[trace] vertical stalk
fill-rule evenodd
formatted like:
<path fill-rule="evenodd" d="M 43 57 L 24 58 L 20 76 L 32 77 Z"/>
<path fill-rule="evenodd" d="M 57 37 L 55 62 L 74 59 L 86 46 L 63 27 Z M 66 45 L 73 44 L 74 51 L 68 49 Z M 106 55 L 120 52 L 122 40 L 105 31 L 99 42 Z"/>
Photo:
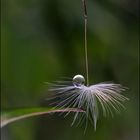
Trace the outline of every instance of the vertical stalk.
<path fill-rule="evenodd" d="M 82 0 L 83 4 L 84 12 L 84 27 L 85 25 L 84 30 L 84 36 L 85 46 L 84 44 L 85 48 L 85 56 L 86 70 L 86 76 L 87 82 L 86 80 L 87 84 L 88 87 L 89 83 L 89 76 L 88 63 L 88 58 L 87 45 L 87 10 L 86 1 L 84 0 Z"/>

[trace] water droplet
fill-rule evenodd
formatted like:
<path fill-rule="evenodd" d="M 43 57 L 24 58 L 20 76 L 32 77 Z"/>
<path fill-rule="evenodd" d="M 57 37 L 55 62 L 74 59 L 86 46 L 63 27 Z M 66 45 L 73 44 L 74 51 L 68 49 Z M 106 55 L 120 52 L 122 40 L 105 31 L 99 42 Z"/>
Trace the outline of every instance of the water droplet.
<path fill-rule="evenodd" d="M 74 86 L 80 86 L 85 84 L 85 78 L 81 75 L 75 75 L 73 78 L 73 82 Z"/>

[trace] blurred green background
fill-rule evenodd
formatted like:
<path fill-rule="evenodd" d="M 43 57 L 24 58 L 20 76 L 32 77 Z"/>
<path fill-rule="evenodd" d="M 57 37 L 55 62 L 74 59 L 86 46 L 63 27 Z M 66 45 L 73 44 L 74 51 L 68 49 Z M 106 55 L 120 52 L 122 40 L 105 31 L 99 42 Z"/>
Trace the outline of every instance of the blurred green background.
<path fill-rule="evenodd" d="M 81 0 L 72 0 L 68 1 L 64 0 L 1 0 L 1 6 L 2 13 L 1 16 L 1 106 L 2 110 L 26 107 L 43 106 L 48 106 L 46 99 L 49 95 L 47 89 L 48 87 L 43 82 L 51 82 L 59 79 L 64 76 L 68 77 L 72 77 L 77 74 L 81 74 L 85 75 L 84 46 L 84 23 L 82 5 Z M 139 111 L 138 104 L 138 80 L 139 71 L 138 52 L 138 39 L 139 41 L 138 26 L 138 0 L 125 0 L 121 1 L 115 0 L 88 0 L 88 49 L 89 65 L 90 83 L 96 83 L 104 81 L 113 81 L 117 83 L 120 83 L 129 88 L 127 92 L 123 93 L 131 100 L 124 105 L 128 108 L 119 115 L 115 114 L 114 118 L 105 118 L 100 116 L 97 125 L 97 131 L 95 132 L 91 125 L 84 136 L 84 127 L 70 127 L 73 115 L 71 115 L 66 118 L 58 115 L 51 115 L 27 119 L 13 123 L 2 129 L 2 140 L 138 140 L 138 125 L 139 119 L 138 115 Z"/>

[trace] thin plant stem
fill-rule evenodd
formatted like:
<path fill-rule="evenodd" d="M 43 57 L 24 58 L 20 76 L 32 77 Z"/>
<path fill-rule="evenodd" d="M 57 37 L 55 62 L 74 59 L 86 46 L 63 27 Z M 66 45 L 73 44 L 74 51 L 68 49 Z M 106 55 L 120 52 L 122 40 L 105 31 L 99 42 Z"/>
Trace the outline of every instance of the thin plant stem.
<path fill-rule="evenodd" d="M 84 37 L 85 45 L 84 44 L 85 48 L 85 56 L 86 70 L 86 77 L 87 81 L 86 82 L 88 87 L 89 83 L 89 76 L 88 63 L 88 57 L 87 44 L 87 10 L 86 1 L 84 0 L 82 0 L 83 4 L 84 12 L 84 26 L 85 24 L 84 31 L 85 29 L 84 33 Z"/>

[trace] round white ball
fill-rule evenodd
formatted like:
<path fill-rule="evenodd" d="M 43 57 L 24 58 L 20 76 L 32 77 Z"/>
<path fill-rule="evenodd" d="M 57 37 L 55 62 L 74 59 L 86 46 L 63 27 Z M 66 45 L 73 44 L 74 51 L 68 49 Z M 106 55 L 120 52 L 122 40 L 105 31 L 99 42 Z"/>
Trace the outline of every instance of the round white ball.
<path fill-rule="evenodd" d="M 83 76 L 79 74 L 77 76 L 76 74 L 73 78 L 73 84 L 76 86 L 80 86 L 85 84 L 85 80 L 84 76 Z"/>

